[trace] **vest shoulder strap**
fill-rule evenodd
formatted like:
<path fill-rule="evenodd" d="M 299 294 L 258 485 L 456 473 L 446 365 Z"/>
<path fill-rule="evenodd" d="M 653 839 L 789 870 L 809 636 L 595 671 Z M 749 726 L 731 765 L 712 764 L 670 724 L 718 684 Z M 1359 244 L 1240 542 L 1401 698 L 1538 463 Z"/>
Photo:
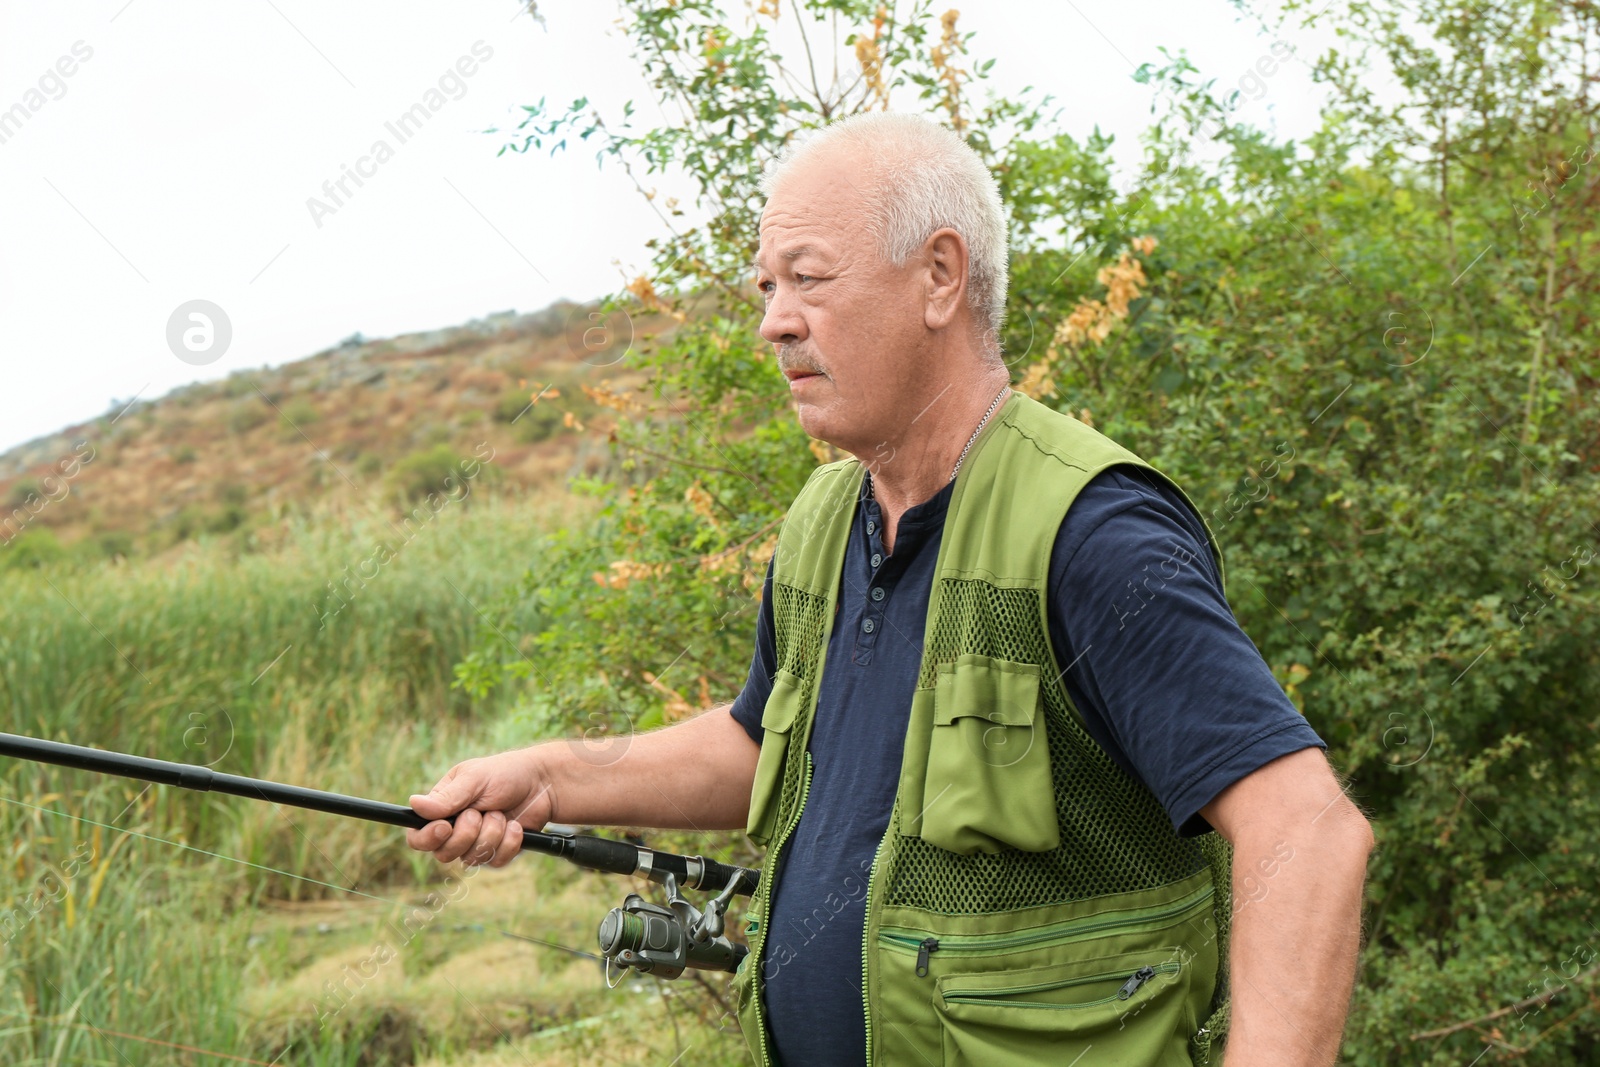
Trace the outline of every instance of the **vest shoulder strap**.
<path fill-rule="evenodd" d="M 1174 482 L 1149 463 L 1091 427 L 1019 393 L 1011 396 L 975 444 L 956 488 L 943 537 L 961 547 L 959 554 L 942 558 L 939 577 L 971 576 L 1043 582 L 1048 570 L 1049 554 L 1070 503 L 1089 481 L 1111 467 L 1137 468 L 1167 485 L 1200 516 L 1201 512 Z M 1221 550 L 1207 528 L 1207 536 L 1221 575 Z"/>
<path fill-rule="evenodd" d="M 853 512 L 863 481 L 865 468 L 858 460 L 848 459 L 823 465 L 814 471 L 792 505 L 783 524 L 773 559 L 774 582 L 831 601 L 839 580 Z"/>

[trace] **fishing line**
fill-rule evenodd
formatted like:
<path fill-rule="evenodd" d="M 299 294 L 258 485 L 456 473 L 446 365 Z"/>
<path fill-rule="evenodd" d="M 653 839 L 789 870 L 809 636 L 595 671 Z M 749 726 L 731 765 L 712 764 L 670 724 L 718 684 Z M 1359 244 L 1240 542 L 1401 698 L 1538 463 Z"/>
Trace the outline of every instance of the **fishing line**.
<path fill-rule="evenodd" d="M 273 1067 L 277 1061 L 269 1062 L 211 1050 L 200 1047 L 131 1034 L 98 1026 L 84 1022 L 70 1022 L 60 1025 L 89 1030 L 106 1039 L 115 1051 L 121 1052 L 114 1043 L 109 1041 L 108 1035 L 141 1042 L 159 1045 L 196 1053 L 206 1056 L 267 1067 Z"/>
<path fill-rule="evenodd" d="M 406 906 L 400 902 L 354 889 L 285 871 L 227 855 L 210 851 L 186 844 L 101 822 L 67 812 L 51 809 L 6 797 L 0 797 L 0 801 L 42 812 L 53 814 L 136 837 L 165 844 L 291 878 L 364 897 L 395 906 Z"/>
<path fill-rule="evenodd" d="M 6 797 L 0 797 L 3 802 L 52 814 L 148 840 L 169 845 L 276 874 L 367 898 L 401 908 L 410 906 L 399 901 L 244 860 L 148 834 L 119 827 L 55 809 L 51 809 Z M 588 959 L 599 959 L 596 954 L 504 930 L 496 930 L 501 935 L 527 941 Z"/>

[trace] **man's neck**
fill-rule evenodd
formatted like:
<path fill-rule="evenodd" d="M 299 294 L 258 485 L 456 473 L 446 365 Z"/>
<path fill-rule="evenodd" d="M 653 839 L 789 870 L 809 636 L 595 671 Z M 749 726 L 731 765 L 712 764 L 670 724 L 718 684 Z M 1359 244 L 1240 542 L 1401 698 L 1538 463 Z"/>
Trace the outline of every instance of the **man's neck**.
<path fill-rule="evenodd" d="M 930 499 L 951 480 L 952 472 L 980 424 L 1009 380 L 1004 366 L 988 368 L 971 383 L 951 384 L 916 420 L 888 456 L 859 457 L 869 468 L 873 493 L 882 513 L 884 547 L 892 552 L 899 519 L 907 510 Z M 939 406 L 946 410 L 934 414 Z"/>

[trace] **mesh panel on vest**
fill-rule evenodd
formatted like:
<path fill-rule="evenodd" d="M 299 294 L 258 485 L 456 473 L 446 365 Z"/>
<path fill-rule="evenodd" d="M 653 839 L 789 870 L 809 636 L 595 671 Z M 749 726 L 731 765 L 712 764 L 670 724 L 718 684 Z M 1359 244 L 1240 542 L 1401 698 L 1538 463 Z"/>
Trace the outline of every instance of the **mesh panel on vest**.
<path fill-rule="evenodd" d="M 1230 1019 L 1230 938 L 1233 909 L 1231 898 L 1232 864 L 1233 852 L 1231 844 L 1219 834 L 1212 832 L 1197 838 L 1210 866 L 1214 891 L 1213 906 L 1213 920 L 1216 925 L 1215 935 L 1219 949 L 1216 983 L 1212 1003 L 1212 1014 L 1204 1023 L 1201 1033 L 1196 1035 L 1192 1048 L 1192 1057 L 1198 1066 L 1212 1063 L 1212 1043 L 1215 1038 L 1227 1031 Z"/>
<path fill-rule="evenodd" d="M 776 660 L 779 667 L 789 671 L 802 681 L 801 697 L 790 733 L 792 747 L 785 768 L 778 805 L 776 826 L 780 832 L 795 815 L 804 779 L 804 756 L 799 740 L 807 737 L 818 668 L 821 663 L 828 604 L 827 599 L 775 580 L 772 587 Z"/>
<path fill-rule="evenodd" d="M 1189 876 L 1207 866 L 1208 858 L 1198 840 L 1178 837 L 1155 796 L 1141 783 L 1127 776 L 1086 733 L 1058 683 L 1041 685 L 1062 845 L 1051 853 L 1010 850 L 995 854 L 961 855 L 937 848 L 918 837 L 899 836 L 885 872 L 885 905 L 914 907 L 945 914 L 986 914 L 1160 887 Z M 939 667 L 966 653 L 1049 666 L 1053 662 L 1036 589 L 998 588 L 980 580 L 941 578 L 936 594 L 940 600 L 934 632 L 928 635 L 919 686 L 933 687 Z"/>

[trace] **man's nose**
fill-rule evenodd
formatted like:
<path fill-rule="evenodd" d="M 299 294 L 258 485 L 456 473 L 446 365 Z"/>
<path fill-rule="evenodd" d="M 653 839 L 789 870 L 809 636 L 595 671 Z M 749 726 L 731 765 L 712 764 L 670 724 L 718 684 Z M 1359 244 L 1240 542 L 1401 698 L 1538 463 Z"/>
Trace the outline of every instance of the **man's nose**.
<path fill-rule="evenodd" d="M 796 298 L 792 295 L 785 295 L 785 285 L 774 285 L 774 291 L 767 304 L 760 328 L 760 333 L 765 340 L 775 345 L 796 343 L 806 339 L 807 333 L 804 318 L 799 312 Z"/>

